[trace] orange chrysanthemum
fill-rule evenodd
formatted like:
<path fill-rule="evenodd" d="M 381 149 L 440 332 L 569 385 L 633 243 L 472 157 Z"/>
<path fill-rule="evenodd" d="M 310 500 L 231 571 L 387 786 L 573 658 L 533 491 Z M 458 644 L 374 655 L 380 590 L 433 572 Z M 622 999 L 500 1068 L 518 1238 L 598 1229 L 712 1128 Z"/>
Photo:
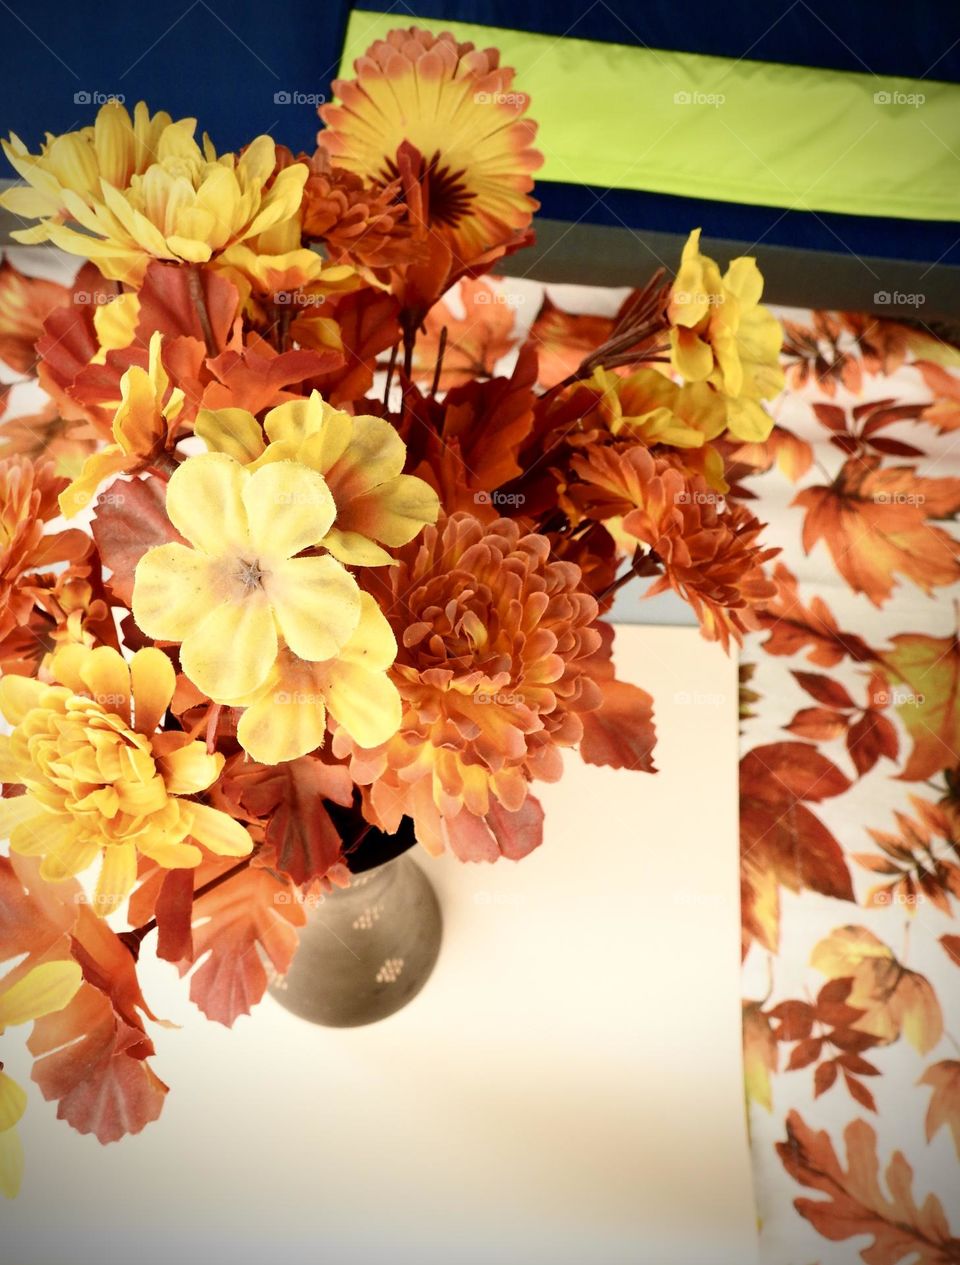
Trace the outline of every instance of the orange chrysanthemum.
<path fill-rule="evenodd" d="M 45 524 L 58 515 L 57 497 L 65 482 L 55 476 L 52 462 L 35 465 L 25 457 L 13 457 L 0 461 L 0 638 L 6 637 L 13 629 L 25 623 L 34 606 L 34 596 L 29 586 L 23 583 L 23 576 L 41 566 L 48 566 L 66 556 L 57 546 L 63 538 L 44 536 Z M 75 539 L 70 533 L 70 544 Z"/>
<path fill-rule="evenodd" d="M 336 165 L 354 172 L 369 184 L 387 185 L 399 177 L 398 151 L 404 143 L 416 149 L 429 184 L 428 227 L 446 240 L 456 258 L 465 262 L 476 258 L 528 227 L 537 204 L 528 194 L 533 184 L 531 173 L 542 164 L 542 156 L 532 147 L 537 125 L 524 117 L 528 96 L 512 89 L 514 70 L 500 67 L 497 49 L 479 50 L 470 43 L 458 43 L 449 32 L 438 35 L 413 27 L 388 33 L 355 62 L 356 79 L 336 81 L 333 86 L 340 103 L 319 109 L 325 126 L 317 140 Z"/>
<path fill-rule="evenodd" d="M 621 518 L 622 533 L 648 547 L 664 571 L 648 592 L 650 596 L 671 587 L 696 611 L 704 636 L 720 641 L 725 648 L 748 628 L 749 610 L 772 597 L 777 588 L 764 572 L 762 564 L 779 551 L 761 548 L 756 542 L 763 525 L 740 503 L 726 501 L 708 485 L 703 477 L 679 466 L 674 457 L 656 457 L 640 445 L 625 450 L 600 449 L 572 458 L 572 467 L 584 483 L 568 491 L 585 513 L 600 520 Z"/>
<path fill-rule="evenodd" d="M 543 535 L 525 534 L 516 522 L 501 519 L 485 526 L 468 514 L 455 514 L 402 550 L 397 567 L 371 581 L 385 587 L 379 601 L 393 622 L 400 648 L 391 674 L 403 699 L 403 720 L 396 736 L 376 749 L 362 752 L 338 732 L 333 749 L 350 757 L 351 774 L 366 790 L 367 813 L 383 829 L 395 832 L 404 813 L 414 819 L 418 840 L 433 854 L 449 847 L 460 859 L 493 860 L 502 855 L 518 860 L 541 841 L 542 809 L 528 791 L 531 779 L 557 780 L 562 772 L 560 748 L 578 745 L 584 732 L 580 714 L 600 706 L 601 695 L 584 662 L 601 647 L 596 600 L 582 589 L 579 567 L 550 559 L 550 544 Z"/>
<path fill-rule="evenodd" d="M 407 261 L 412 248 L 411 233 L 404 204 L 399 201 L 399 181 L 383 186 L 368 185 L 358 174 L 343 167 L 333 167 L 325 150 L 319 148 L 311 158 L 301 157 L 311 170 L 305 186 L 301 209 L 304 238 L 323 240 L 333 262 L 348 262 L 376 270 L 387 269 Z"/>

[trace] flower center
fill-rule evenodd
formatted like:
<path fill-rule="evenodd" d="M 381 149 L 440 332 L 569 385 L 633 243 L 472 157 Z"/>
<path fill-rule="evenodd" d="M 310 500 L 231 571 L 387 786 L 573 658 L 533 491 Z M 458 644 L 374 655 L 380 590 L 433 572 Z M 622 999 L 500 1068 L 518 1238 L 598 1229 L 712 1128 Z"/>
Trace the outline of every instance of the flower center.
<path fill-rule="evenodd" d="M 429 221 L 454 227 L 469 214 L 475 194 L 467 188 L 464 169 L 454 170 L 441 162 L 441 155 L 438 149 L 428 161 L 421 155 L 418 178 L 425 186 Z M 399 170 L 393 158 L 384 163 L 383 177 L 385 184 L 399 178 Z"/>
<path fill-rule="evenodd" d="M 240 585 L 246 592 L 262 588 L 264 573 L 257 559 L 250 560 L 240 559 L 237 566 L 237 578 Z"/>

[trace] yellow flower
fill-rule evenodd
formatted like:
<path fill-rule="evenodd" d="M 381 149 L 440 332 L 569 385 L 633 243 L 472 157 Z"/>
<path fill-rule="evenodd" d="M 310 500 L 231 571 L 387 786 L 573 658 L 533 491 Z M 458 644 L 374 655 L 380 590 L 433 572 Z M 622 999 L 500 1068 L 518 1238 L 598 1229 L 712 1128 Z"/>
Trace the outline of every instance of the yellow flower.
<path fill-rule="evenodd" d="M 320 473 L 294 461 L 277 461 L 253 472 L 225 453 L 207 453 L 187 459 L 170 478 L 165 506 L 172 524 L 190 544 L 171 543 L 148 550 L 136 567 L 132 612 L 140 629 L 150 638 L 181 643 L 181 665 L 188 678 L 208 696 L 223 703 L 250 694 L 265 682 L 278 657 L 280 635 L 296 656 L 314 663 L 334 658 L 358 627 L 361 605 L 357 582 L 333 556 L 294 556 L 322 541 L 332 526 L 336 511 L 332 494 Z"/>
<path fill-rule="evenodd" d="M 723 432 L 727 423 L 723 397 L 706 383 L 679 385 L 654 369 L 642 368 L 624 378 L 599 368 L 585 385 L 601 392 L 599 409 L 613 435 L 619 439 L 640 440 L 649 446 L 657 443 L 679 448 L 700 448 Z"/>
<path fill-rule="evenodd" d="M 138 285 L 151 258 L 198 264 L 206 263 L 235 243 L 257 236 L 297 213 L 308 171 L 304 164 L 292 164 L 275 175 L 275 144 L 267 135 L 256 138 L 241 155 L 218 155 L 206 136 L 202 148 L 194 141 L 195 119 L 173 122 L 166 112 L 151 116 L 144 102 L 136 106 L 133 120 L 122 105 L 113 100 L 102 107 L 93 126 L 47 139 L 38 155 L 32 155 L 14 134 L 3 148 L 10 162 L 27 184 L 3 193 L 0 204 L 20 217 L 39 219 L 37 226 L 13 234 L 21 242 L 50 241 L 68 252 L 93 259 L 106 277 Z"/>
<path fill-rule="evenodd" d="M 753 258 L 743 257 L 733 260 L 723 276 L 714 260 L 699 253 L 700 229 L 696 229 L 687 240 L 666 313 L 671 324 L 671 365 L 688 382 L 710 382 L 727 397 L 727 428 L 732 437 L 749 443 L 766 441 L 774 423 L 759 403 L 776 395 L 784 386 L 779 361 L 782 333 L 779 323 L 760 302 L 764 282 Z"/>
<path fill-rule="evenodd" d="M 514 70 L 499 66 L 497 50 L 479 50 L 469 43 L 458 43 L 448 31 L 438 35 L 414 27 L 389 32 L 384 40 L 377 40 L 355 64 L 356 79 L 334 82 L 339 104 L 322 106 L 320 113 L 326 126 L 317 139 L 334 165 L 359 175 L 367 184 L 386 186 L 398 177 L 397 152 L 404 141 L 416 147 L 421 157 L 421 174 L 429 175 L 428 228 L 448 242 L 455 256 L 467 262 L 528 226 L 537 203 L 527 195 L 533 184 L 531 173 L 542 164 L 542 156 L 532 147 L 537 125 L 524 117 L 529 97 L 512 88 Z"/>
<path fill-rule="evenodd" d="M 50 961 L 34 966 L 0 993 L 0 1035 L 9 1026 L 20 1025 L 63 1009 L 73 999 L 82 982 L 81 967 L 75 961 Z M 14 1198 L 19 1191 L 23 1170 L 23 1155 L 22 1144 L 16 1128 L 26 1109 L 26 1095 L 23 1089 L 3 1071 L 0 1063 L 0 1190 L 6 1198 Z"/>
<path fill-rule="evenodd" d="M 270 764 L 295 759 L 323 745 L 328 713 L 358 747 L 371 748 L 389 740 L 400 726 L 402 711 L 400 692 L 387 674 L 398 650 L 391 627 L 372 596 L 361 591 L 361 614 L 357 629 L 335 657 L 323 662 L 306 662 L 283 648 L 267 681 L 249 698 L 234 700 L 234 705 L 245 707 L 236 734 L 243 748 L 259 763 Z"/>
<path fill-rule="evenodd" d="M 371 415 L 352 416 L 327 404 L 315 390 L 308 399 L 291 401 L 269 411 L 262 427 L 271 443 L 265 444 L 260 425 L 252 415 L 240 409 L 204 410 L 197 416 L 196 431 L 212 450 L 226 453 L 257 471 L 275 462 L 298 462 L 324 476 L 336 507 L 336 526 L 331 526 L 320 543 L 335 557 L 348 565 L 377 566 L 393 562 L 384 545 L 395 549 L 411 541 L 426 524 L 435 522 L 439 512 L 439 496 L 424 480 L 402 473 L 406 457 L 406 447 L 391 422 Z"/>
<path fill-rule="evenodd" d="M 108 913 L 126 898 L 136 879 L 139 854 L 166 868 L 195 867 L 202 859 L 199 843 L 218 855 L 241 856 L 251 851 L 252 841 L 241 825 L 219 810 L 179 797 L 205 791 L 218 777 L 224 760 L 181 732 L 155 733 L 174 692 L 175 674 L 168 657 L 154 647 L 138 650 L 129 665 L 114 648 L 73 645 L 61 649 L 52 660 L 53 685 L 27 677 L 7 676 L 0 683 L 0 711 L 14 727 L 11 735 L 0 738 L 0 781 L 24 787 L 24 795 L 0 801 L 0 835 L 9 835 L 12 852 L 43 857 L 40 876 L 53 883 L 80 873 L 100 858 L 102 862 L 95 893 L 96 912 Z"/>
<path fill-rule="evenodd" d="M 70 517 L 87 506 L 100 483 L 110 476 L 138 469 L 146 465 L 171 444 L 184 403 L 184 393 L 178 387 L 168 394 L 170 382 L 161 362 L 161 334 L 156 332 L 151 336 L 148 371 L 133 365 L 124 373 L 121 382 L 121 402 L 114 419 L 112 430 L 115 442 L 92 454 L 87 458 L 80 474 L 60 495 L 59 504 L 64 517 Z"/>

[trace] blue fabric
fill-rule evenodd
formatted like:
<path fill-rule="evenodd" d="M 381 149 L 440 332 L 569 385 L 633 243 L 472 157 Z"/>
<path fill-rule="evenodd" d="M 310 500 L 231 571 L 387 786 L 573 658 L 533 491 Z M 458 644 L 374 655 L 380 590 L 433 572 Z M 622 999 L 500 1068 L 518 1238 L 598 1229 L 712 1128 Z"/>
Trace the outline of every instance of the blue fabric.
<path fill-rule="evenodd" d="M 960 6 L 953 0 L 840 0 L 797 0 L 795 4 L 732 0 L 597 0 L 445 0 L 411 0 L 397 8 L 398 25 L 410 25 L 407 14 L 435 20 L 452 20 L 631 45 L 844 70 L 960 82 Z M 380 0 L 360 0 L 354 8 L 384 11 L 388 6 Z"/>

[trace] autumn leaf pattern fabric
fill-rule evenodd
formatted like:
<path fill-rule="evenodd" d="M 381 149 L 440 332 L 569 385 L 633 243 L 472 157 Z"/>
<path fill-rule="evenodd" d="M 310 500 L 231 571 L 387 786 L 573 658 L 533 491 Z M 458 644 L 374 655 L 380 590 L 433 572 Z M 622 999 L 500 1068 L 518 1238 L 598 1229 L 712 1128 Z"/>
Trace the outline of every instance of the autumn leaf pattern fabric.
<path fill-rule="evenodd" d="M 751 509 L 769 525 L 763 540 L 782 551 L 768 569 L 777 591 L 760 609 L 742 650 L 741 853 L 744 1064 L 762 1265 L 956 1265 L 960 1260 L 960 531 L 960 351 L 915 327 L 862 314 L 772 309 L 786 326 L 782 360 L 787 388 L 770 406 L 776 423 L 769 440 L 727 449 L 728 479 L 754 498 Z M 473 348 L 489 374 L 509 367 L 504 347 L 524 343 L 538 353 L 543 388 L 570 374 L 606 335 L 625 292 L 490 281 L 482 302 L 476 290 L 447 302 L 468 316 L 451 327 L 458 345 Z"/>

